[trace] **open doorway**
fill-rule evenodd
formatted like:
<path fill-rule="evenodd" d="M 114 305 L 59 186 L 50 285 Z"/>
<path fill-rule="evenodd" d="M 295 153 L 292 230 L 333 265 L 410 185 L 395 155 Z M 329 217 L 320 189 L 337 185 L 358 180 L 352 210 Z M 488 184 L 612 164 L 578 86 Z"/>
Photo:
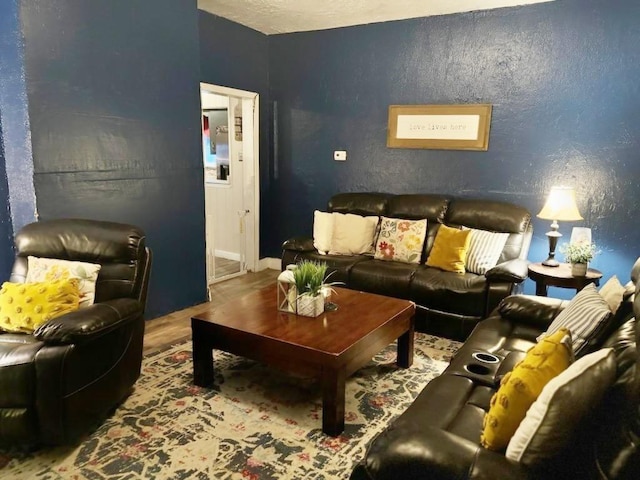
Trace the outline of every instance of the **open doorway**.
<path fill-rule="evenodd" d="M 258 128 L 259 98 L 257 93 L 201 83 L 201 116 L 205 199 L 207 279 L 208 285 L 257 269 L 259 245 L 259 182 L 256 178 L 259 169 L 258 142 L 259 134 Z"/>

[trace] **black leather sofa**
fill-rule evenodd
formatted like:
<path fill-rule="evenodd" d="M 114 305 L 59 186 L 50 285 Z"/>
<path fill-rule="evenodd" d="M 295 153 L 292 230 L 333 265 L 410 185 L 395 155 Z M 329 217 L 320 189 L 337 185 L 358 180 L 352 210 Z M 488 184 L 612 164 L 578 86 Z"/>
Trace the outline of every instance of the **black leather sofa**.
<path fill-rule="evenodd" d="M 556 452 L 553 458 L 534 470 L 506 458 L 503 452 L 490 451 L 480 445 L 483 418 L 501 378 L 521 359 L 567 302 L 552 298 L 515 295 L 505 299 L 491 316 L 480 323 L 454 357 L 446 370 L 427 385 L 408 409 L 370 444 L 364 459 L 352 472 L 351 480 L 416 479 L 606 479 L 637 479 L 640 474 L 640 386 L 639 357 L 636 345 L 640 335 L 640 327 L 634 318 L 633 296 L 623 303 L 600 344 L 592 346 L 592 350 L 605 347 L 614 348 L 617 365 L 617 379 L 600 404 L 594 407 L 591 414 L 571 436 L 567 447 Z M 640 315 L 640 299 L 638 295 L 640 260 L 632 271 L 632 279 L 636 284 L 635 315 Z M 490 352 L 499 359 L 499 363 L 489 364 L 477 361 L 473 356 L 479 352 Z"/>
<path fill-rule="evenodd" d="M 140 373 L 142 356 L 145 308 L 152 252 L 145 246 L 145 233 L 133 225 L 80 219 L 60 219 L 38 222 L 25 226 L 15 237 L 16 255 L 10 282 L 25 282 L 28 267 L 27 256 L 33 256 L 102 264 L 95 287 L 95 304 L 52 319 L 38 327 L 33 334 L 0 332 L 0 446 L 8 447 L 71 443 L 93 428 L 129 394 Z"/>
<path fill-rule="evenodd" d="M 330 280 L 344 283 L 348 288 L 412 300 L 417 305 L 416 328 L 421 331 L 456 339 L 465 339 L 478 321 L 487 316 L 503 298 L 515 292 L 517 288 L 527 277 L 527 256 L 532 235 L 531 215 L 526 209 L 507 203 L 476 199 L 456 199 L 441 195 L 417 194 L 399 195 L 360 192 L 335 194 L 328 203 L 327 212 L 349 213 L 366 216 L 371 215 L 407 219 L 427 219 L 427 233 L 420 265 L 378 260 L 366 255 L 321 255 L 314 247 L 312 238 L 296 237 L 283 243 L 282 267 L 306 259 L 326 262 L 333 273 Z M 497 265 L 484 275 L 451 273 L 424 265 L 431 249 L 439 227 L 442 223 L 452 226 L 462 226 L 510 234 Z"/>

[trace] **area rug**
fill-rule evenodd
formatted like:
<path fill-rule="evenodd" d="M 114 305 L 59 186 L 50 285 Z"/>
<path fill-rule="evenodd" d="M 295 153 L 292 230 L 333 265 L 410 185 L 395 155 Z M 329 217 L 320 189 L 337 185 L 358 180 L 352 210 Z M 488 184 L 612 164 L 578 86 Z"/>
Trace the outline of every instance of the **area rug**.
<path fill-rule="evenodd" d="M 412 368 L 404 369 L 395 366 L 396 348 L 393 343 L 346 381 L 345 432 L 334 439 L 321 432 L 321 391 L 318 383 L 310 379 L 285 374 L 273 368 L 230 354 L 215 352 L 216 387 L 210 390 L 192 385 L 191 342 L 181 343 L 144 359 L 142 373 L 131 396 L 94 432 L 75 447 L 50 448 L 34 452 L 0 452 L 0 478 L 69 480 L 208 479 L 345 479 L 364 454 L 370 440 L 406 409 L 425 385 L 443 370 L 460 344 L 445 339 L 418 333 L 415 339 L 415 356 Z"/>

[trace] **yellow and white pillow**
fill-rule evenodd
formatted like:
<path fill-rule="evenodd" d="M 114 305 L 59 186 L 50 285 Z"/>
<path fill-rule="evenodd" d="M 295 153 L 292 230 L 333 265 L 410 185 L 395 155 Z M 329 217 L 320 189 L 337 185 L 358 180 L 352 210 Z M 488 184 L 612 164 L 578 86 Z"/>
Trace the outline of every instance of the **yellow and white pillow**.
<path fill-rule="evenodd" d="M 100 264 L 45 258 L 30 256 L 28 258 L 28 270 L 26 280 L 27 283 L 51 281 L 61 279 L 69 279 L 74 278 L 78 280 L 80 295 L 80 309 L 92 305 L 94 302 L 96 283 L 101 266 Z"/>
<path fill-rule="evenodd" d="M 78 309 L 80 296 L 77 279 L 60 279 L 48 282 L 26 283 L 18 283 L 4 282 L 0 291 L 0 329 L 11 332 L 24 332 L 31 333 L 42 324 L 49 320 Z"/>

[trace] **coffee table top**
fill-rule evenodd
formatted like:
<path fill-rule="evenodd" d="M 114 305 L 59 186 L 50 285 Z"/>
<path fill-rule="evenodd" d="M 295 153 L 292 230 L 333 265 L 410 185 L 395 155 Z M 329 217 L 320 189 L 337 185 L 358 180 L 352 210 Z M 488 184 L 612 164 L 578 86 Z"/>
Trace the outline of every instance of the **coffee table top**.
<path fill-rule="evenodd" d="M 414 316 L 415 304 L 410 301 L 342 288 L 335 287 L 331 300 L 339 306 L 336 311 L 326 312 L 315 318 L 301 316 L 277 310 L 277 288 L 275 283 L 219 307 L 213 307 L 193 316 L 192 318 L 213 324 L 218 328 L 223 328 L 267 338 L 321 352 L 338 355 L 345 351 L 364 337 L 400 317 Z"/>

